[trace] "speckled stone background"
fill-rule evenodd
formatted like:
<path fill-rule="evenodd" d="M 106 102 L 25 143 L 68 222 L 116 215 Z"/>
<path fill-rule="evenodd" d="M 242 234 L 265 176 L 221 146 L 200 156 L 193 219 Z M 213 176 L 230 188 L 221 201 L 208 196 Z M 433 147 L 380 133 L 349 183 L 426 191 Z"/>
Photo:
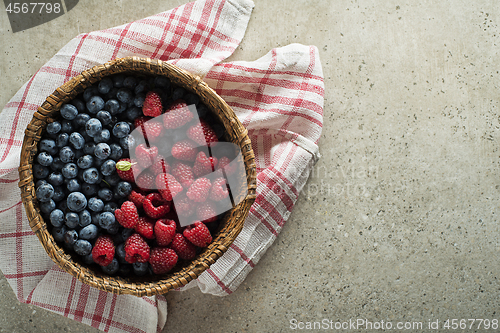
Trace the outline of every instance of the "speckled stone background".
<path fill-rule="evenodd" d="M 325 79 L 324 129 L 320 144 L 321 156 L 289 220 L 275 243 L 235 293 L 223 298 L 203 294 L 197 290 L 168 293 L 169 312 L 165 332 L 293 332 L 295 320 L 304 323 L 326 320 L 340 323 L 362 318 L 374 322 L 408 323 L 423 322 L 423 331 L 430 331 L 427 323 L 439 320 L 440 329 L 447 318 L 473 318 L 500 319 L 499 214 L 500 183 L 499 42 L 500 6 L 494 1 L 481 0 L 463 1 L 362 0 L 314 1 L 281 0 L 273 1 L 257 0 L 243 43 L 229 60 L 250 60 L 259 58 L 272 48 L 294 43 L 313 44 L 319 48 Z M 43 25 L 13 35 L 5 11 L 0 14 L 1 55 L 0 70 L 0 104 L 4 105 L 30 76 L 72 38 L 79 33 L 115 26 L 178 6 L 186 1 L 82 0 L 71 12 Z M 35 307 L 20 304 L 2 275 L 0 282 L 0 332 L 98 332 L 91 328 Z"/>

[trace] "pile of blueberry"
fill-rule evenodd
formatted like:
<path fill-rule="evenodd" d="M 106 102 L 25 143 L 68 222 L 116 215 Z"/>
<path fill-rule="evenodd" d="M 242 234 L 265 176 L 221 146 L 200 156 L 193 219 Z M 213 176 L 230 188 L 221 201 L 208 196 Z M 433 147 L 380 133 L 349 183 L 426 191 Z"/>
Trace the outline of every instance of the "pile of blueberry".
<path fill-rule="evenodd" d="M 182 98 L 189 104 L 195 104 L 202 118 L 209 110 L 199 101 L 199 97 L 171 83 L 168 78 L 161 76 L 142 76 L 122 74 L 116 74 L 105 78 L 91 86 L 70 102 L 61 106 L 59 118 L 48 124 L 39 143 L 38 150 L 33 162 L 33 174 L 35 178 L 36 195 L 42 216 L 54 238 L 68 253 L 75 254 L 87 265 L 93 264 L 92 249 L 97 237 L 103 234 L 112 236 L 116 244 L 122 244 L 134 230 L 122 227 L 115 218 L 114 211 L 122 205 L 136 185 L 120 178 L 116 171 L 116 164 L 120 159 L 129 157 L 129 150 L 134 149 L 135 143 L 131 132 L 134 128 L 134 120 L 142 114 L 142 107 L 147 92 L 151 90 L 158 91 L 165 105 Z M 119 264 L 114 259 L 114 263 L 102 268 L 105 273 L 126 276 L 134 272 L 138 277 L 151 272 L 147 263 Z M 116 255 L 119 259 L 125 256 L 122 246 L 117 246 Z"/>

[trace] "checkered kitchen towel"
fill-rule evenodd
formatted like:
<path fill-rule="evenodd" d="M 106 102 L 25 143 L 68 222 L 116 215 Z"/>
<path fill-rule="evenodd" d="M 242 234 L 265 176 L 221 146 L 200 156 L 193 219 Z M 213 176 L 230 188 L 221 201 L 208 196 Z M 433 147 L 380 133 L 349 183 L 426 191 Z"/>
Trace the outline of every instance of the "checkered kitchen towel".
<path fill-rule="evenodd" d="M 115 58 L 133 55 L 167 60 L 200 76 L 226 100 L 249 131 L 256 157 L 257 171 L 257 198 L 251 209 L 242 231 L 226 253 L 196 280 L 187 285 L 184 289 L 197 286 L 204 292 L 219 295 L 226 295 L 234 291 L 276 238 L 288 218 L 312 167 L 319 155 L 317 145 L 322 127 L 323 97 L 324 91 L 322 71 L 316 47 L 295 44 L 275 49 L 256 61 L 220 63 L 235 50 L 243 37 L 254 3 L 250 0 L 199 0 L 160 14 L 118 27 L 79 35 L 65 46 L 22 87 L 5 107 L 0 116 L 0 242 L 0 268 L 21 302 L 36 305 L 105 331 L 114 332 L 160 332 L 166 323 L 167 305 L 164 296 L 138 298 L 133 296 L 110 294 L 88 287 L 58 268 L 47 255 L 29 226 L 20 198 L 17 167 L 25 128 L 39 104 L 59 86 L 82 71 Z"/>

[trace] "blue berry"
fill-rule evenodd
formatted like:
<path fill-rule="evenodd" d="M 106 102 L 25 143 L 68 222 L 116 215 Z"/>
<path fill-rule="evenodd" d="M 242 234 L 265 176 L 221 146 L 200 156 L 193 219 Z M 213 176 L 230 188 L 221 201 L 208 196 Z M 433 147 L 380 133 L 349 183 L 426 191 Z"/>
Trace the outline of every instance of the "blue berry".
<path fill-rule="evenodd" d="M 92 167 L 85 170 L 84 169 L 83 176 L 83 181 L 89 184 L 96 184 L 100 182 L 101 178 L 101 176 L 99 172 L 96 168 Z"/>
<path fill-rule="evenodd" d="M 99 224 L 99 226 L 105 229 L 107 229 L 112 226 L 115 222 L 116 221 L 115 218 L 114 214 L 110 212 L 103 212 L 101 213 L 100 213 L 98 218 Z"/>
<path fill-rule="evenodd" d="M 57 147 L 61 148 L 67 145 L 69 141 L 69 134 L 67 133 L 61 133 L 57 136 L 56 143 Z"/>
<path fill-rule="evenodd" d="M 83 94 L 83 98 L 85 102 L 87 102 L 94 96 L 98 94 L 98 90 L 97 86 L 91 86 L 87 88 L 86 88 Z"/>
<path fill-rule="evenodd" d="M 39 205 L 40 210 L 44 213 L 46 214 L 50 214 L 55 208 L 56 210 L 56 204 L 54 200 L 50 199 L 49 201 L 45 202 L 41 202 Z"/>
<path fill-rule="evenodd" d="M 121 180 L 117 173 L 114 173 L 109 176 L 105 176 L 104 179 L 104 181 L 111 186 L 116 186 Z"/>
<path fill-rule="evenodd" d="M 91 118 L 89 114 L 85 113 L 81 113 L 77 115 L 73 121 L 74 126 L 79 129 L 84 127 L 87 121 Z"/>
<path fill-rule="evenodd" d="M 135 90 L 134 89 L 137 84 L 137 80 L 136 77 L 132 76 L 127 76 L 124 80 L 123 85 L 126 89 L 127 88 L 131 90 Z"/>
<path fill-rule="evenodd" d="M 123 87 L 124 82 L 125 78 L 125 75 L 123 74 L 116 74 L 111 77 L 113 81 L 114 87 L 119 88 Z"/>
<path fill-rule="evenodd" d="M 74 251 L 79 255 L 84 256 L 90 254 L 92 250 L 92 246 L 90 242 L 86 240 L 80 239 L 76 241 L 73 246 Z"/>
<path fill-rule="evenodd" d="M 62 210 L 58 209 L 54 209 L 50 214 L 50 223 L 55 227 L 61 227 L 64 223 L 64 214 Z"/>
<path fill-rule="evenodd" d="M 118 183 L 115 189 L 116 192 L 119 197 L 124 197 L 128 196 L 131 192 L 132 190 L 132 186 L 129 182 L 123 181 L 122 181 Z"/>
<path fill-rule="evenodd" d="M 111 150 L 108 144 L 106 143 L 98 143 L 94 151 L 94 155 L 98 158 L 102 160 L 103 160 L 107 159 L 110 155 L 111 154 Z"/>
<path fill-rule="evenodd" d="M 113 198 L 113 193 L 111 189 L 107 188 L 102 188 L 98 190 L 98 197 L 104 201 L 111 201 Z"/>
<path fill-rule="evenodd" d="M 56 141 L 52 139 L 42 139 L 40 142 L 40 151 L 45 151 L 52 155 L 53 155 L 58 152 L 57 151 Z"/>
<path fill-rule="evenodd" d="M 78 99 L 73 99 L 71 102 L 77 109 L 79 113 L 81 113 L 85 112 L 85 104 L 82 100 Z"/>
<path fill-rule="evenodd" d="M 105 274 L 112 275 L 116 274 L 118 272 L 119 268 L 119 264 L 117 259 L 115 258 L 113 258 L 113 260 L 109 265 L 105 266 L 101 266 L 102 270 Z"/>
<path fill-rule="evenodd" d="M 92 184 L 89 184 L 85 182 L 81 186 L 81 192 L 86 195 L 84 196 L 90 197 L 97 194 L 98 189 L 96 185 Z"/>
<path fill-rule="evenodd" d="M 78 159 L 77 162 L 78 167 L 82 169 L 86 169 L 91 167 L 93 163 L 94 159 L 92 155 L 84 155 Z"/>
<path fill-rule="evenodd" d="M 67 230 L 64 235 L 64 242 L 69 245 L 73 245 L 76 241 L 78 238 L 78 234 L 76 230 Z"/>
<path fill-rule="evenodd" d="M 79 221 L 78 225 L 81 227 L 84 227 L 89 225 L 90 223 L 91 225 L 91 215 L 89 211 L 85 209 L 79 213 Z"/>
<path fill-rule="evenodd" d="M 102 125 L 107 125 L 111 123 L 113 119 L 111 113 L 107 111 L 99 111 L 96 116 L 98 120 L 99 119 L 101 121 Z"/>
<path fill-rule="evenodd" d="M 48 124 L 46 128 L 47 133 L 52 134 L 56 134 L 60 132 L 62 128 L 61 123 L 57 121 L 55 121 L 53 122 Z"/>
<path fill-rule="evenodd" d="M 125 111 L 125 118 L 131 121 L 133 121 L 138 117 L 142 115 L 142 109 L 138 107 L 131 107 Z"/>
<path fill-rule="evenodd" d="M 127 103 L 131 102 L 132 96 L 131 91 L 125 88 L 122 88 L 117 91 L 117 100 L 123 103 Z"/>
<path fill-rule="evenodd" d="M 75 154 L 73 150 L 69 146 L 66 146 L 62 147 L 59 153 L 59 155 L 61 162 L 65 163 L 69 163 L 74 161 L 75 157 Z"/>
<path fill-rule="evenodd" d="M 101 96 L 93 96 L 87 101 L 86 105 L 88 112 L 92 114 L 95 114 L 104 108 L 105 103 Z"/>
<path fill-rule="evenodd" d="M 68 163 L 62 168 L 61 172 L 64 177 L 68 179 L 76 178 L 78 174 L 78 168 L 76 164 L 74 163 Z"/>
<path fill-rule="evenodd" d="M 74 105 L 70 104 L 63 104 L 60 110 L 60 113 L 63 118 L 69 120 L 73 120 L 78 114 L 79 113 L 77 108 Z"/>
<path fill-rule="evenodd" d="M 95 143 L 101 143 L 108 142 L 111 136 L 110 133 L 111 132 L 107 129 L 103 129 L 94 136 L 94 138 L 93 138 Z"/>
<path fill-rule="evenodd" d="M 130 127 L 128 123 L 124 122 L 117 122 L 113 128 L 113 135 L 118 138 L 122 138 L 128 136 L 130 132 Z"/>
<path fill-rule="evenodd" d="M 103 94 L 107 94 L 111 89 L 113 86 L 113 82 L 111 78 L 107 77 L 105 77 L 100 81 L 98 85 L 98 89 L 99 93 Z"/>
<path fill-rule="evenodd" d="M 148 263 L 143 263 L 137 262 L 132 264 L 133 270 L 136 276 L 144 276 L 148 271 L 149 266 Z"/>
<path fill-rule="evenodd" d="M 142 108 L 146 95 L 143 93 L 139 93 L 141 94 L 138 94 L 134 97 L 133 102 L 134 106 L 139 107 L 137 108 Z"/>
<path fill-rule="evenodd" d="M 57 203 L 57 209 L 59 209 L 63 211 L 63 212 L 67 211 L 67 195 L 65 194 L 63 199 L 65 199 Z"/>
<path fill-rule="evenodd" d="M 184 96 L 184 99 L 188 106 L 189 105 L 195 105 L 199 104 L 200 100 L 200 99 L 197 94 L 189 93 Z"/>
<path fill-rule="evenodd" d="M 122 228 L 120 224 L 116 221 L 105 230 L 111 235 L 115 235 L 118 234 L 119 230 Z"/>
<path fill-rule="evenodd" d="M 104 159 L 100 159 L 96 157 L 95 159 L 94 157 L 94 162 L 93 166 L 99 169 L 104 162 L 105 161 Z"/>
<path fill-rule="evenodd" d="M 36 181 L 35 186 L 37 188 L 43 184 L 47 184 L 48 183 L 47 180 L 43 179 L 39 179 L 41 180 Z"/>
<path fill-rule="evenodd" d="M 67 182 L 66 187 L 69 192 L 76 192 L 81 190 L 81 186 L 80 182 L 76 179 L 71 179 Z"/>
<path fill-rule="evenodd" d="M 77 227 L 79 223 L 79 216 L 77 213 L 73 212 L 68 212 L 67 214 L 66 212 L 65 218 L 66 222 L 65 223 L 67 227 L 73 229 Z"/>
<path fill-rule="evenodd" d="M 108 99 L 105 105 L 104 109 L 108 111 L 111 115 L 115 115 L 119 113 L 120 105 L 120 104 L 117 100 L 113 99 Z"/>
<path fill-rule="evenodd" d="M 105 212 L 109 212 L 114 213 L 115 210 L 119 208 L 118 204 L 114 202 L 110 201 L 104 205 L 103 211 Z"/>
<path fill-rule="evenodd" d="M 67 120 L 63 120 L 61 123 L 62 126 L 61 131 L 65 133 L 69 133 L 73 132 L 73 126 L 71 121 Z"/>
<path fill-rule="evenodd" d="M 54 186 L 58 186 L 62 185 L 64 181 L 64 177 L 62 173 L 55 171 L 50 174 L 47 179 L 49 183 L 53 185 Z"/>
<path fill-rule="evenodd" d="M 48 176 L 50 172 L 49 168 L 43 166 L 39 164 L 34 164 L 33 167 L 33 174 L 35 178 L 40 179 L 44 179 Z"/>
<path fill-rule="evenodd" d="M 37 156 L 37 160 L 40 165 L 46 166 L 50 166 L 53 162 L 53 157 L 47 152 L 43 151 Z"/>
<path fill-rule="evenodd" d="M 116 163 L 114 160 L 110 159 L 106 160 L 100 167 L 101 175 L 108 176 L 112 174 L 116 171 Z"/>
<path fill-rule="evenodd" d="M 129 135 L 120 139 L 120 146 L 126 151 L 132 150 L 136 143 L 135 137 L 133 135 Z"/>
<path fill-rule="evenodd" d="M 57 227 L 52 230 L 52 234 L 55 240 L 59 242 L 62 242 L 64 239 L 64 235 L 68 229 L 64 226 L 60 227 Z"/>
<path fill-rule="evenodd" d="M 119 114 L 125 111 L 126 109 L 127 111 L 128 105 L 129 107 L 128 103 L 118 102 L 120 103 L 120 107 L 118 111 Z"/>
<path fill-rule="evenodd" d="M 61 158 L 57 156 L 53 158 L 53 161 L 51 165 L 50 166 L 53 171 L 60 171 L 63 167 L 65 164 L 59 159 Z"/>
<path fill-rule="evenodd" d="M 54 186 L 54 195 L 52 198 L 55 202 L 59 202 L 67 197 L 63 189 L 59 186 Z"/>
<path fill-rule="evenodd" d="M 99 226 L 99 220 L 100 212 L 92 212 L 91 215 L 91 220 L 93 225 Z"/>
<path fill-rule="evenodd" d="M 89 155 L 93 155 L 95 150 L 96 144 L 95 142 L 86 142 L 83 148 L 83 153 Z"/>
<path fill-rule="evenodd" d="M 105 95 L 105 99 L 107 100 L 114 99 L 116 98 L 116 94 L 118 90 L 118 88 L 114 87 L 106 94 Z"/>
<path fill-rule="evenodd" d="M 146 80 L 142 80 L 135 86 L 134 91 L 136 95 L 141 93 L 145 92 L 148 87 L 148 84 Z"/>
<path fill-rule="evenodd" d="M 85 209 L 87 205 L 87 200 L 84 194 L 80 192 L 73 192 L 68 195 L 67 202 L 67 206 L 70 210 L 75 212 L 79 212 Z"/>
<path fill-rule="evenodd" d="M 81 229 L 79 234 L 81 239 L 90 240 L 91 240 L 97 237 L 98 231 L 98 227 L 94 224 L 90 224 Z"/>
<path fill-rule="evenodd" d="M 181 87 L 177 87 L 177 88 L 173 90 L 172 95 L 172 100 L 177 100 L 183 98 L 183 97 L 186 92 L 186 90 L 185 89 Z"/>
<path fill-rule="evenodd" d="M 100 212 L 103 210 L 104 204 L 102 200 L 96 197 L 93 197 L 88 200 L 88 204 L 87 206 L 91 211 L 96 212 Z"/>
<path fill-rule="evenodd" d="M 88 120 L 85 126 L 86 132 L 90 137 L 93 137 L 102 130 L 102 125 L 100 121 L 96 118 L 92 118 Z"/>
<path fill-rule="evenodd" d="M 54 194 L 54 189 L 52 185 L 47 183 L 48 184 L 43 184 L 39 186 L 36 190 L 36 196 L 39 201 L 44 202 L 49 202 L 52 198 Z"/>
<path fill-rule="evenodd" d="M 121 243 L 117 245 L 115 249 L 115 255 L 119 262 L 119 263 L 126 264 L 127 262 L 125 259 L 126 253 L 124 249 L 124 243 Z"/>
<path fill-rule="evenodd" d="M 112 144 L 109 144 L 111 151 L 109 158 L 116 161 L 120 159 L 123 155 L 123 150 L 121 146 L 119 144 L 115 143 L 110 143 Z"/>
<path fill-rule="evenodd" d="M 69 141 L 72 146 L 76 149 L 82 149 L 85 143 L 85 139 L 84 138 L 81 134 L 77 132 L 73 132 L 69 137 Z"/>
<path fill-rule="evenodd" d="M 171 82 L 167 77 L 163 76 L 156 76 L 154 79 L 154 83 L 155 87 L 160 88 L 168 89 L 171 85 Z"/>

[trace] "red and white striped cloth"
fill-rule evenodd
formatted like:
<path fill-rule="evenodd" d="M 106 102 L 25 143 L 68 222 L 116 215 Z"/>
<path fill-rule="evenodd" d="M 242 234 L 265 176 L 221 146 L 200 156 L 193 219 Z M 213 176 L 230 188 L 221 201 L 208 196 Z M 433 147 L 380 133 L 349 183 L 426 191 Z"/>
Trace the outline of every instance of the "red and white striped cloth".
<path fill-rule="evenodd" d="M 254 3 L 250 0 L 200 0 L 123 26 L 79 35 L 65 46 L 22 87 L 5 107 L 0 116 L 0 221 L 0 268 L 20 301 L 42 307 L 104 331 L 113 332 L 161 332 L 167 319 L 167 304 L 164 296 L 138 298 L 133 296 L 110 294 L 88 287 L 61 270 L 50 260 L 29 226 L 20 197 L 17 169 L 24 132 L 38 106 L 59 86 L 85 69 L 116 58 L 134 55 L 167 60 L 200 76 L 226 100 L 249 131 L 255 153 L 258 172 L 256 200 L 240 234 L 226 253 L 210 269 L 182 289 L 198 286 L 203 292 L 224 296 L 235 290 L 273 242 L 285 224 L 319 154 L 317 144 L 321 133 L 324 89 L 322 72 L 317 47 L 295 44 L 275 49 L 256 61 L 246 62 L 240 61 L 220 63 L 231 54 L 243 38 Z"/>

